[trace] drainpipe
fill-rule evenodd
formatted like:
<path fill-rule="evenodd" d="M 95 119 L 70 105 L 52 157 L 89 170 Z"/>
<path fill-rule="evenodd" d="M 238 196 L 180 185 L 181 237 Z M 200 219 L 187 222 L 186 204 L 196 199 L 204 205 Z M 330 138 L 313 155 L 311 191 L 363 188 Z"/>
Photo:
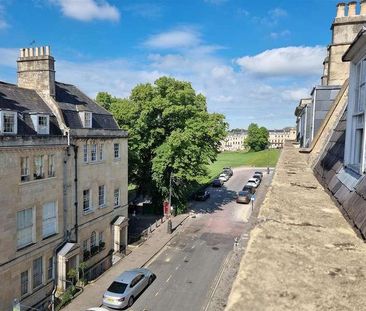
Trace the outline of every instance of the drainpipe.
<path fill-rule="evenodd" d="M 74 149 L 74 186 L 75 196 L 74 200 L 75 214 L 75 227 L 74 225 L 75 233 L 75 243 L 78 243 L 78 180 L 77 169 L 78 165 L 77 164 L 78 150 L 78 146 L 74 145 L 72 145 Z"/>

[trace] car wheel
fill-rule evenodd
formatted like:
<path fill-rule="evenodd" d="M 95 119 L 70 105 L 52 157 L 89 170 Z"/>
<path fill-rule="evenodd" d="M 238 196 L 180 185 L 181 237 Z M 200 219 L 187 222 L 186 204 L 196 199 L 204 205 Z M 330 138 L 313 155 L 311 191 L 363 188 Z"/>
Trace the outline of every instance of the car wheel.
<path fill-rule="evenodd" d="M 131 296 L 128 301 L 128 307 L 131 307 L 133 305 L 134 301 L 134 297 L 132 296 Z"/>
<path fill-rule="evenodd" d="M 153 282 L 153 278 L 152 274 L 149 278 L 148 282 L 148 286 L 152 284 L 151 283 Z"/>

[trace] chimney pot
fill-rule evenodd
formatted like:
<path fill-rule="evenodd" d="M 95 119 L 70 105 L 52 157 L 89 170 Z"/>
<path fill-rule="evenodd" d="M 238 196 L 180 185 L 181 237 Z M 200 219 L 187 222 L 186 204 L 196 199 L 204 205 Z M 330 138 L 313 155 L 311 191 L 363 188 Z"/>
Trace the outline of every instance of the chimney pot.
<path fill-rule="evenodd" d="M 356 1 L 352 1 L 348 3 L 348 16 L 355 16 L 356 14 L 356 7 L 357 3 Z"/>
<path fill-rule="evenodd" d="M 39 56 L 39 48 L 37 47 L 35 47 L 35 56 Z"/>
<path fill-rule="evenodd" d="M 51 47 L 47 46 L 45 48 L 45 55 L 49 56 L 50 54 L 50 48 Z"/>
<path fill-rule="evenodd" d="M 336 17 L 338 18 L 339 17 L 344 17 L 345 15 L 345 3 L 338 3 L 337 6 L 337 13 Z"/>
<path fill-rule="evenodd" d="M 20 49 L 20 57 L 24 57 L 24 49 L 22 49 L 24 48 Z"/>
<path fill-rule="evenodd" d="M 366 15 L 366 0 L 361 0 L 361 4 L 360 2 L 361 6 L 360 15 Z"/>
<path fill-rule="evenodd" d="M 30 57 L 33 57 L 34 55 L 34 49 L 33 48 L 29 48 L 30 53 L 29 54 Z"/>
<path fill-rule="evenodd" d="M 30 49 L 26 48 L 24 50 L 25 54 L 24 52 L 25 57 L 29 57 L 29 50 Z"/>

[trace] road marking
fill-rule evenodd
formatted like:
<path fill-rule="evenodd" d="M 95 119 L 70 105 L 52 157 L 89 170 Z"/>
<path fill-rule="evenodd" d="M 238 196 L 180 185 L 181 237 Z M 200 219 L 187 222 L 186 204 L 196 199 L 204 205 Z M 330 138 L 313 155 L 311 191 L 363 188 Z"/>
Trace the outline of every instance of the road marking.
<path fill-rule="evenodd" d="M 155 296 L 156 296 L 160 293 L 158 292 L 160 291 L 156 292 Z"/>
<path fill-rule="evenodd" d="M 176 270 L 178 270 L 180 266 L 179 264 L 175 269 Z"/>
<path fill-rule="evenodd" d="M 193 249 L 195 248 L 195 245 L 194 245 L 190 248 Z"/>
<path fill-rule="evenodd" d="M 172 276 L 171 274 L 166 281 L 166 282 L 170 282 L 169 281 Z"/>
<path fill-rule="evenodd" d="M 184 259 L 185 261 L 187 258 L 187 256 L 185 256 Z"/>

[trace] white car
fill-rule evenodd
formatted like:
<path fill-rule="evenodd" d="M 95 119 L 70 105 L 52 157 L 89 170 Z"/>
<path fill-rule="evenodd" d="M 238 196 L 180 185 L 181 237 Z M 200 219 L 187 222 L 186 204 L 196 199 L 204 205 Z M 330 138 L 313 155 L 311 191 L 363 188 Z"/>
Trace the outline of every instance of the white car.
<path fill-rule="evenodd" d="M 139 294 L 154 281 L 155 275 L 149 270 L 145 268 L 139 268 L 123 272 L 121 275 L 116 278 L 106 291 L 103 296 L 103 305 L 113 308 L 117 309 L 121 309 L 127 307 L 131 307 L 134 301 Z"/>
<path fill-rule="evenodd" d="M 96 307 L 94 308 L 90 308 L 85 311 L 110 311 L 108 309 L 100 307 Z"/>
<path fill-rule="evenodd" d="M 229 180 L 229 176 L 223 173 L 221 175 L 220 173 L 219 179 L 224 182 L 228 181 Z"/>
<path fill-rule="evenodd" d="M 258 179 L 254 178 L 250 178 L 247 183 L 248 184 L 253 185 L 256 189 L 259 185 L 260 181 Z"/>

